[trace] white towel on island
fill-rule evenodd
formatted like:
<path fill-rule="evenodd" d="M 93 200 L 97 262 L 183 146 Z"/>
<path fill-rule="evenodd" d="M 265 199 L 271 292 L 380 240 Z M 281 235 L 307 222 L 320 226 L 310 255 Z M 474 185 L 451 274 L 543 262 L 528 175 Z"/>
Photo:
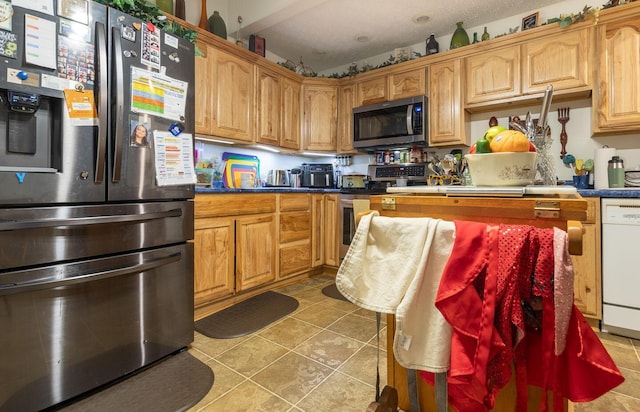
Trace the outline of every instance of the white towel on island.
<path fill-rule="evenodd" d="M 394 354 L 399 364 L 406 368 L 436 372 L 446 372 L 449 367 L 451 336 L 451 328 L 434 305 L 436 295 L 442 273 L 453 246 L 455 235 L 455 226 L 453 222 L 429 218 L 396 218 L 379 216 L 377 211 L 362 217 L 351 245 L 337 273 L 336 286 L 344 296 L 359 307 L 383 313 L 396 314 L 396 330 L 394 338 Z"/>

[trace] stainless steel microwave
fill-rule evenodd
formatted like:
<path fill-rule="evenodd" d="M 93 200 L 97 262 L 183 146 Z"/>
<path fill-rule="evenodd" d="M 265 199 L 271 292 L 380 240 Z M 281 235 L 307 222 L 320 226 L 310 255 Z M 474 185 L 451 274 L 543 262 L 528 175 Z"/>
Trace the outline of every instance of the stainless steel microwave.
<path fill-rule="evenodd" d="M 426 96 L 420 95 L 391 101 L 387 101 L 359 107 L 353 109 L 353 146 L 358 149 L 377 148 L 393 146 L 426 146 L 428 141 L 428 109 Z"/>

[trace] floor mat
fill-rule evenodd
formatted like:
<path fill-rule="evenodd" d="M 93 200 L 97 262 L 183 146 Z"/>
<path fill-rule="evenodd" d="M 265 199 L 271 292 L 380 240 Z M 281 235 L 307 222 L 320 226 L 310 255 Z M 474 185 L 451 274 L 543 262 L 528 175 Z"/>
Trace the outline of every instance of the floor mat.
<path fill-rule="evenodd" d="M 335 283 L 332 283 L 322 289 L 322 293 L 327 296 L 336 299 L 346 301 L 348 301 L 339 291 L 337 288 Z"/>
<path fill-rule="evenodd" d="M 295 310 L 299 304 L 295 298 L 272 291 L 267 291 L 200 320 L 195 323 L 195 330 L 211 338 L 225 339 L 241 337 L 257 331 Z"/>
<path fill-rule="evenodd" d="M 60 409 L 65 412 L 81 411 L 86 412 L 129 411 L 185 411 L 199 402 L 210 390 L 214 381 L 214 374 L 210 367 L 200 361 L 184 350 L 183 352 L 168 357 L 132 376 L 100 391 L 92 394 Z"/>

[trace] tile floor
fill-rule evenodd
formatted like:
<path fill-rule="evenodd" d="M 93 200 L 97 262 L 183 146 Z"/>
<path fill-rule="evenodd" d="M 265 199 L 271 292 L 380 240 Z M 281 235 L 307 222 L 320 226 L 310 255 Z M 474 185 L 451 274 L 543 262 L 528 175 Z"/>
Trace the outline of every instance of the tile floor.
<path fill-rule="evenodd" d="M 328 297 L 320 293 L 323 287 L 333 282 L 333 277 L 319 276 L 295 285 L 283 288 L 277 291 L 297 298 L 300 303 L 298 309 L 286 317 L 251 335 L 235 339 L 211 339 L 196 332 L 195 340 L 189 352 L 210 366 L 215 374 L 215 382 L 210 392 L 189 412 L 202 411 L 319 411 L 364 412 L 375 396 L 376 356 L 376 329 L 375 314 L 357 307 L 353 304 Z M 571 405 L 569 409 L 576 412 L 627 411 L 640 411 L 640 341 L 600 333 L 601 340 L 625 377 L 625 382 L 610 392 L 592 402 Z M 386 327 L 383 315 L 380 338 L 380 362 L 381 388 L 386 382 L 386 353 L 385 349 Z"/>
<path fill-rule="evenodd" d="M 190 353 L 211 367 L 216 377 L 211 391 L 189 411 L 320 411 L 363 412 L 375 398 L 377 343 L 375 314 L 347 302 L 324 296 L 320 290 L 334 281 L 332 276 L 318 276 L 298 284 L 279 289 L 278 292 L 295 297 L 300 303 L 296 311 L 256 333 L 236 339 L 212 339 L 196 332 L 195 340 L 190 349 Z M 381 388 L 386 382 L 386 328 L 383 315 L 380 336 L 380 364 Z"/>

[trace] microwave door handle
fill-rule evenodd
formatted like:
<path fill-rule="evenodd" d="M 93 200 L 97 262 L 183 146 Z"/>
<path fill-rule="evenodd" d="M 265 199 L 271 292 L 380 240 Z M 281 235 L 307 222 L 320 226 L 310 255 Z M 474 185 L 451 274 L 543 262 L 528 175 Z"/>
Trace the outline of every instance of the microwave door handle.
<path fill-rule="evenodd" d="M 112 32 L 113 45 L 112 66 L 114 76 L 113 80 L 115 89 L 115 105 L 116 111 L 113 115 L 113 120 L 114 132 L 113 137 L 114 141 L 112 143 L 114 147 L 113 152 L 113 167 L 112 182 L 119 183 L 121 176 L 121 168 L 123 145 L 123 129 L 124 107 L 123 109 L 124 91 L 123 79 L 124 75 L 121 39 L 120 29 L 113 27 Z"/>
<path fill-rule="evenodd" d="M 413 109 L 414 104 L 407 105 L 406 122 L 408 135 L 413 135 L 412 119 Z"/>
<path fill-rule="evenodd" d="M 95 26 L 97 67 L 98 79 L 97 77 L 98 104 L 97 108 L 98 116 L 98 139 L 96 151 L 96 161 L 94 183 L 102 183 L 104 177 L 105 171 L 104 172 L 107 146 L 107 132 L 108 126 L 107 119 L 108 101 L 107 82 L 108 84 L 107 70 L 106 29 L 103 23 L 96 22 Z"/>

